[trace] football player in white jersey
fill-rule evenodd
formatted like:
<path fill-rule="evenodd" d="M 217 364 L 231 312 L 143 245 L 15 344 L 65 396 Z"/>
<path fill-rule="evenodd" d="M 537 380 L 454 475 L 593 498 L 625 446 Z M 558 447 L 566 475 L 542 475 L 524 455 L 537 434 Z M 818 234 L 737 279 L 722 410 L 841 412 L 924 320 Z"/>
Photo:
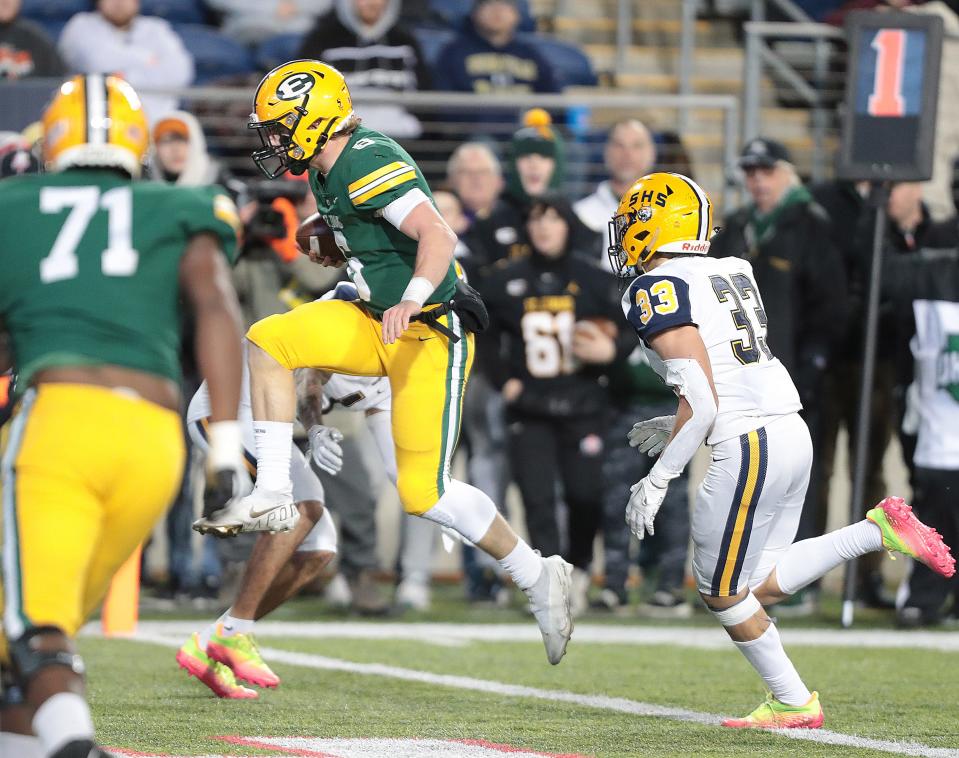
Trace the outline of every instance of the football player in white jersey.
<path fill-rule="evenodd" d="M 693 570 L 700 596 L 771 691 L 766 701 L 745 718 L 724 720 L 728 727 L 820 727 L 824 717 L 817 693 L 809 691 L 785 653 L 778 632 L 762 607 L 779 602 L 848 559 L 883 548 L 909 555 L 945 576 L 953 575 L 955 561 L 937 533 L 919 522 L 900 498 L 888 498 L 868 512 L 864 520 L 822 536 L 793 544 L 808 482 L 812 448 L 808 430 L 797 412 L 802 408 L 790 375 L 766 346 L 766 317 L 750 264 L 741 258 L 707 258 L 712 220 L 710 201 L 702 188 L 678 173 L 654 173 L 640 179 L 626 192 L 610 224 L 610 257 L 614 270 L 623 277 L 638 273 L 623 297 L 624 313 L 640 338 L 652 366 L 679 397 L 677 415 L 639 422 L 630 434 L 630 444 L 659 457 L 647 476 L 632 487 L 625 519 L 639 540 L 654 531 L 654 519 L 671 480 L 678 477 L 702 443 L 712 446 L 711 463 L 696 498 L 691 524 L 694 547 Z"/>
<path fill-rule="evenodd" d="M 252 551 L 234 603 L 219 619 L 190 637 L 177 653 L 176 662 L 220 697 L 238 699 L 257 698 L 257 692 L 238 683 L 237 679 L 263 687 L 276 687 L 280 680 L 261 656 L 253 636 L 254 622 L 274 610 L 317 576 L 337 552 L 337 533 L 324 503 L 323 486 L 300 449 L 293 444 L 290 461 L 294 500 L 300 516 L 291 530 L 278 533 L 260 533 Z M 391 431 L 390 388 L 387 378 L 346 376 L 305 370 L 298 375 L 298 417 L 308 431 L 311 458 L 319 468 L 334 476 L 343 466 L 340 431 L 317 422 L 335 404 L 364 415 L 390 481 L 396 484 L 396 465 Z M 255 476 L 256 466 L 253 421 L 249 389 L 249 374 L 245 360 L 239 417 L 248 469 Z M 205 431 L 210 408 L 205 382 L 193 397 L 187 411 L 188 430 L 195 444 L 205 452 L 207 445 Z M 238 519 L 224 508 L 201 520 L 204 530 L 227 535 L 256 530 L 256 520 Z M 345 282 L 329 293 L 328 298 L 355 299 L 355 287 Z"/>

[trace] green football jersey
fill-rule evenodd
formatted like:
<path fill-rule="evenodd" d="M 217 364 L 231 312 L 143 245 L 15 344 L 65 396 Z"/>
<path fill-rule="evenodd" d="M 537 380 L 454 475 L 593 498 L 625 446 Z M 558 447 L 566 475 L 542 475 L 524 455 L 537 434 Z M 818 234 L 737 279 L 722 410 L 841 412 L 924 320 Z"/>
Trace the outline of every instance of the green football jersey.
<path fill-rule="evenodd" d="M 0 182 L 0 268 L 3 284 L 0 288 L 0 318 L 10 335 L 20 391 L 38 370 L 55 366 L 115 364 L 179 381 L 180 309 L 179 267 L 182 254 L 190 238 L 200 232 L 214 233 L 231 262 L 236 253 L 236 207 L 222 189 L 214 187 L 186 188 L 151 182 L 134 182 L 114 171 L 86 168 L 55 174 L 6 179 Z"/>
<path fill-rule="evenodd" d="M 393 140 L 378 132 L 360 127 L 352 135 L 327 176 L 311 169 L 309 173 L 310 184 L 316 198 L 319 212 L 333 231 L 338 246 L 348 259 L 348 274 L 356 285 L 361 297 L 372 312 L 379 314 L 398 303 L 414 273 L 417 244 L 381 216 L 384 208 L 416 187 L 432 201 L 432 196 L 426 180 L 409 154 Z M 449 271 L 426 303 L 446 302 L 454 295 L 455 273 L 451 263 Z"/>

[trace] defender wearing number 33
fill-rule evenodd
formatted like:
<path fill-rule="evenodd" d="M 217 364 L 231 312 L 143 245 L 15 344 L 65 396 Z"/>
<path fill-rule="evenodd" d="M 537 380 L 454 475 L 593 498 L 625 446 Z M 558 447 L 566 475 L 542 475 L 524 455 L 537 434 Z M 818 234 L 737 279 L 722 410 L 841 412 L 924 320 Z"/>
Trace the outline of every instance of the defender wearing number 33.
<path fill-rule="evenodd" d="M 489 323 L 480 296 L 456 280 L 453 259 L 456 237 L 434 207 L 429 187 L 411 156 L 389 137 L 363 127 L 353 111 L 350 94 L 341 72 L 317 60 L 298 60 L 279 66 L 264 77 L 256 91 L 249 127 L 259 133 L 264 147 L 252 156 L 268 176 L 307 172 L 320 214 L 331 231 L 361 300 L 354 302 L 335 300 L 312 302 L 253 324 L 247 335 L 257 467 L 256 487 L 247 497 L 231 499 L 214 518 L 219 523 L 235 518 L 239 523 L 274 511 L 292 514 L 291 529 L 298 514 L 291 506 L 290 460 L 295 401 L 293 369 L 306 367 L 355 376 L 388 376 L 392 393 L 392 432 L 398 472 L 397 486 L 404 510 L 456 531 L 497 559 L 529 598 L 552 664 L 561 660 L 572 630 L 569 606 L 569 589 L 572 567 L 558 556 L 541 558 L 511 530 L 485 493 L 450 477 L 450 462 L 458 439 L 464 390 L 473 361 L 474 335 Z"/>
<path fill-rule="evenodd" d="M 953 575 L 955 561 L 937 533 L 919 522 L 900 498 L 888 498 L 868 512 L 865 520 L 817 538 L 794 543 L 809 477 L 812 454 L 809 432 L 797 412 L 802 408 L 790 375 L 766 345 L 766 315 L 750 264 L 741 258 L 708 258 L 713 214 L 707 194 L 686 176 L 658 172 L 641 178 L 626 192 L 610 224 L 610 261 L 619 276 L 639 274 L 629 285 L 622 302 L 626 318 L 636 331 L 654 369 L 680 398 L 676 415 L 637 422 L 629 436 L 630 444 L 658 457 L 648 476 L 633 486 L 625 520 L 639 540 L 654 531 L 654 520 L 671 480 L 678 477 L 702 443 L 712 446 L 711 463 L 696 498 L 691 524 L 694 547 L 693 571 L 702 599 L 771 691 L 766 701 L 747 717 L 723 721 L 729 727 L 820 727 L 824 719 L 817 693 L 808 690 L 785 653 L 777 629 L 762 607 L 782 600 L 848 559 L 885 548 L 915 558 L 945 576 Z"/>

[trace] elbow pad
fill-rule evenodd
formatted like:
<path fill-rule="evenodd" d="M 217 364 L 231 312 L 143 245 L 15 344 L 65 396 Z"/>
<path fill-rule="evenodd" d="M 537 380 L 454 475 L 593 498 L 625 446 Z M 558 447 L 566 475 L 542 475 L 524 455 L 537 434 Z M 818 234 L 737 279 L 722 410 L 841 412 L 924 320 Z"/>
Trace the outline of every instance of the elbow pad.
<path fill-rule="evenodd" d="M 686 399 L 692 410 L 692 416 L 682 427 L 668 444 L 650 471 L 652 483 L 662 486 L 680 475 L 705 439 L 717 415 L 717 407 L 709 381 L 698 361 L 691 359 L 670 359 L 663 361 L 667 371 L 665 382 Z"/>

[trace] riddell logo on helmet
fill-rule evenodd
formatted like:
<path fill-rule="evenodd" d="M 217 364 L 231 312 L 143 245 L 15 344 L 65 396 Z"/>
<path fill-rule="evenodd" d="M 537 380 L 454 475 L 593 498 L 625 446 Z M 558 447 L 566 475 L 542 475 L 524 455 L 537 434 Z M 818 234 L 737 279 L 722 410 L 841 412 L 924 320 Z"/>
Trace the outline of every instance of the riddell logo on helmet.
<path fill-rule="evenodd" d="M 707 252 L 709 249 L 709 244 L 706 242 L 684 242 L 681 246 L 682 252 Z"/>

